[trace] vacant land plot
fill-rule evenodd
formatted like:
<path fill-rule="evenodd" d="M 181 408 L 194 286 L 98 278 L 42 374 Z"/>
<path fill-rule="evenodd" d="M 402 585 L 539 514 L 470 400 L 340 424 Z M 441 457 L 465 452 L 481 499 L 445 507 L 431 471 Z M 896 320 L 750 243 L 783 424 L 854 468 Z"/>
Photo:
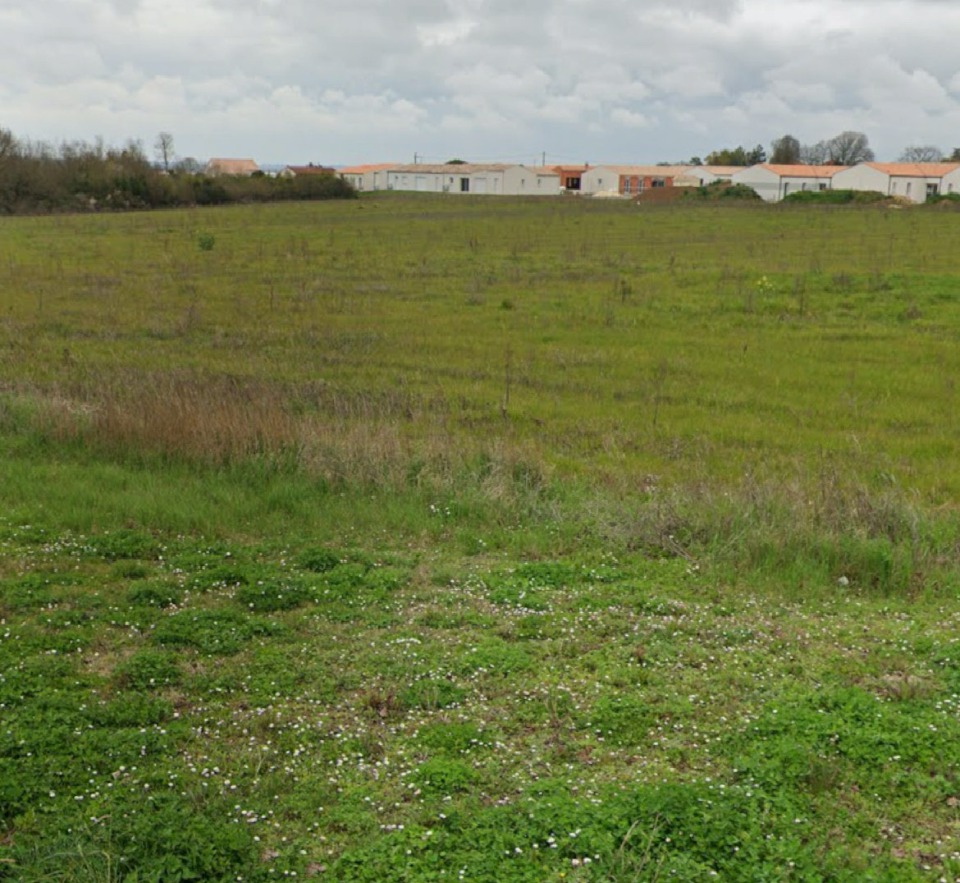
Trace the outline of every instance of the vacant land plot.
<path fill-rule="evenodd" d="M 935 209 L 642 206 L 574 200 L 444 199 L 389 195 L 355 202 L 89 217 L 3 219 L 0 261 L 0 877 L 19 880 L 266 880 L 302 876 L 341 880 L 960 880 L 960 678 L 957 503 L 960 481 L 956 379 L 960 365 L 960 213 Z"/>

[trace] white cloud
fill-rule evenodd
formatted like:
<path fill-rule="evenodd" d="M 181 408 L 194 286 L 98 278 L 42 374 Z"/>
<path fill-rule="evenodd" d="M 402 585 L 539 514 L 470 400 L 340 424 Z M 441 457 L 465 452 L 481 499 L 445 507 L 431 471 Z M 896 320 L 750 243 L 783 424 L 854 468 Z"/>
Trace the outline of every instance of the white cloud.
<path fill-rule="evenodd" d="M 954 39 L 960 31 L 960 5 L 942 0 L 553 0 L 286 0 L 46 0 L 0 7 L 0 124 L 29 139 L 152 139 L 160 128 L 174 132 L 178 151 L 195 155 L 245 154 L 265 162 L 304 159 L 331 162 L 410 156 L 414 151 L 480 158 L 538 152 L 637 161 L 674 159 L 737 144 L 767 143 L 786 132 L 812 142 L 852 127 L 866 131 L 879 154 L 894 157 L 907 143 L 938 143 L 950 149 L 960 127 L 960 77 Z"/>
<path fill-rule="evenodd" d="M 636 129 L 649 127 L 650 121 L 642 114 L 631 111 L 624 108 L 615 108 L 610 115 L 611 120 L 616 124 L 623 127 Z"/>

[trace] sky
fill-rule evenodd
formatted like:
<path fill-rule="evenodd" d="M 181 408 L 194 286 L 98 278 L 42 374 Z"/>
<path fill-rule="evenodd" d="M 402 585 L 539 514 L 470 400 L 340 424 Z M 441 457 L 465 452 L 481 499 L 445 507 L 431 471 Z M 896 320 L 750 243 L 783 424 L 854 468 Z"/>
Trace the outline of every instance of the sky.
<path fill-rule="evenodd" d="M 960 2 L 949 0 L 361 0 L 0 0 L 0 126 L 24 141 L 104 141 L 112 146 L 138 139 L 152 158 L 158 132 L 170 132 L 177 157 L 250 157 L 261 163 L 441 162 L 455 157 L 477 162 L 640 163 L 686 160 L 725 147 L 765 145 L 788 132 L 807 145 L 849 130 L 865 132 L 879 160 L 895 160 L 907 146 L 933 144 L 948 153 L 960 145 Z"/>

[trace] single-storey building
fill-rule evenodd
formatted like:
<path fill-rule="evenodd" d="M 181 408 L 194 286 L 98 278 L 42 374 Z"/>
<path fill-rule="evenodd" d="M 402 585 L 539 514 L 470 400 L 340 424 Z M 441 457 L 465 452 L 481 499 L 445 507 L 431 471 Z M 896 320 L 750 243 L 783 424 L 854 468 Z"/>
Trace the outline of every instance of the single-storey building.
<path fill-rule="evenodd" d="M 946 194 L 955 194 L 960 195 L 960 164 L 957 164 L 957 168 L 949 172 L 943 176 L 943 185 L 941 193 Z"/>
<path fill-rule="evenodd" d="M 251 159 L 214 158 L 209 160 L 205 167 L 205 174 L 212 176 L 224 175 L 249 176 L 259 171 L 258 165 Z"/>
<path fill-rule="evenodd" d="M 752 188 L 767 202 L 778 202 L 793 192 L 806 191 L 820 191 L 830 189 L 836 189 L 841 186 L 835 183 L 836 177 L 846 167 L 840 166 L 830 166 L 775 164 L 765 163 L 739 169 L 731 178 L 733 184 L 741 184 Z"/>
<path fill-rule="evenodd" d="M 674 186 L 703 186 L 719 182 L 730 182 L 734 174 L 742 170 L 743 166 L 715 166 L 699 165 L 688 167 L 685 172 L 674 179 Z"/>
<path fill-rule="evenodd" d="M 513 165 L 507 167 L 504 173 L 504 195 L 553 196 L 561 195 L 562 190 L 562 181 L 558 172 L 554 168 L 520 165 Z"/>
<path fill-rule="evenodd" d="M 673 187 L 675 179 L 687 173 L 693 167 L 685 165 L 679 166 L 606 165 L 591 167 L 581 176 L 581 192 L 585 194 L 631 197 L 653 188 Z"/>
<path fill-rule="evenodd" d="M 387 189 L 422 192 L 491 195 L 560 195 L 560 177 L 553 169 L 519 165 L 457 163 L 436 165 L 422 164 L 394 166 L 387 170 Z"/>
<path fill-rule="evenodd" d="M 948 162 L 916 163 L 892 163 L 864 162 L 846 169 L 834 178 L 834 189 L 843 189 L 878 192 L 890 196 L 898 196 L 920 204 L 930 196 L 949 191 L 944 188 L 952 183 L 956 192 L 957 179 L 949 176 L 960 168 L 960 163 Z"/>
<path fill-rule="evenodd" d="M 383 190 L 387 190 L 387 172 L 391 169 L 398 167 L 396 163 L 382 163 L 378 164 L 365 164 L 342 168 L 337 171 L 340 177 L 352 185 L 356 191 L 365 192 Z"/>

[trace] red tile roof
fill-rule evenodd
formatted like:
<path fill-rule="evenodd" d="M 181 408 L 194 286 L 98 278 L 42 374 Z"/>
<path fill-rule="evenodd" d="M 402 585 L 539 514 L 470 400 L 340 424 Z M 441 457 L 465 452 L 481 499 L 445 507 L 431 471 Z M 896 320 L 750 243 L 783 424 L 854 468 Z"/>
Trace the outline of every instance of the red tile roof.
<path fill-rule="evenodd" d="M 869 162 L 865 164 L 890 176 L 905 177 L 926 177 L 939 178 L 959 168 L 960 163 L 954 162 L 906 163 L 889 163 Z"/>
<path fill-rule="evenodd" d="M 289 171 L 298 176 L 309 175 L 331 174 L 336 171 L 334 168 L 315 165 L 311 164 L 306 166 L 298 165 L 290 165 L 285 167 L 284 171 Z"/>
<path fill-rule="evenodd" d="M 392 163 L 381 163 L 377 164 L 364 164 L 340 168 L 337 171 L 341 174 L 364 174 L 368 172 L 382 171 L 390 169 L 396 168 L 398 164 Z"/>
<path fill-rule="evenodd" d="M 838 172 L 848 167 L 842 166 L 789 164 L 774 164 L 766 163 L 761 166 L 780 177 L 832 178 Z"/>
<path fill-rule="evenodd" d="M 207 163 L 206 170 L 207 174 L 241 175 L 249 175 L 260 170 L 254 160 L 250 159 L 241 159 L 213 158 Z"/>

